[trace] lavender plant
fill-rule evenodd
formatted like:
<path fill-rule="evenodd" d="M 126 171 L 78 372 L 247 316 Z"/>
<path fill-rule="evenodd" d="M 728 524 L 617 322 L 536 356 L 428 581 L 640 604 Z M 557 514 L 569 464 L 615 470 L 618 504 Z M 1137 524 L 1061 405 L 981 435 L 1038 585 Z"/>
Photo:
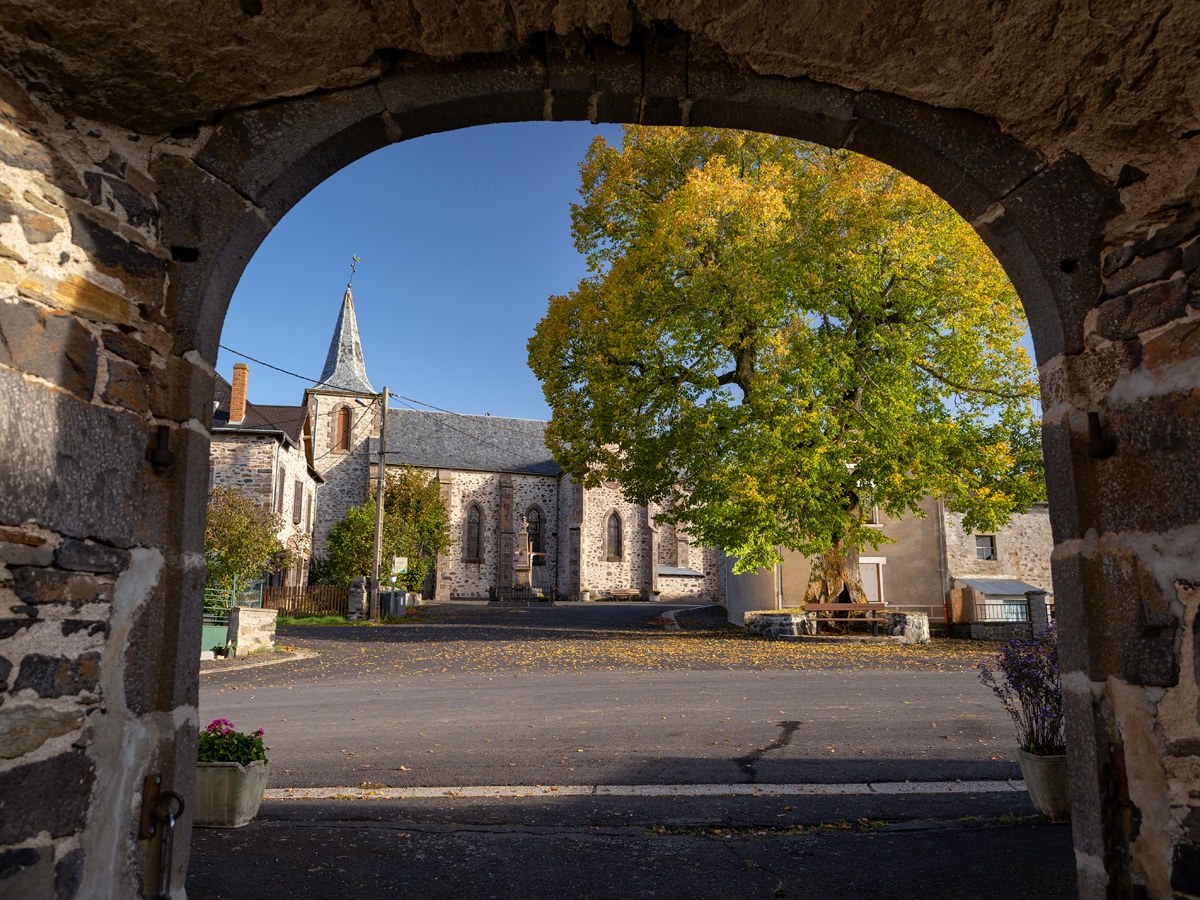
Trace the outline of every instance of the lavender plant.
<path fill-rule="evenodd" d="M 1065 738 L 1056 625 L 1052 625 L 1039 635 L 1029 639 L 1010 640 L 991 661 L 985 660 L 978 664 L 981 681 L 995 693 L 1016 725 L 1022 749 L 1038 755 L 1053 755 L 1065 752 Z"/>

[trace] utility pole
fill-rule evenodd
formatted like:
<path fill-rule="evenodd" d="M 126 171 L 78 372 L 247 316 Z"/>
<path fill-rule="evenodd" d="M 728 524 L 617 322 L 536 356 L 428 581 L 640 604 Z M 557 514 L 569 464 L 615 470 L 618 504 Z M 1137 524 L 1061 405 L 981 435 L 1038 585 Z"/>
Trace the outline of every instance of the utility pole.
<path fill-rule="evenodd" d="M 368 605 L 368 619 L 377 620 L 380 616 L 380 598 L 379 593 L 382 546 L 382 533 L 385 484 L 386 428 L 388 401 L 388 389 L 385 385 L 380 396 L 381 408 L 380 420 L 379 453 L 376 493 L 376 513 L 374 533 L 372 574 Z"/>

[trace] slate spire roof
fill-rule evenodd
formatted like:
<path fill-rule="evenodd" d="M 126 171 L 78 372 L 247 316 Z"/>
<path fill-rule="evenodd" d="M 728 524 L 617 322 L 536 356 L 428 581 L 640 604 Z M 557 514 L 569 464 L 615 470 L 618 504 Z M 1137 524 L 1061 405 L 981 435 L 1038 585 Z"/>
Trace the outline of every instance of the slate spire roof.
<path fill-rule="evenodd" d="M 340 312 L 335 327 L 323 371 L 320 378 L 323 383 L 317 388 L 330 388 L 352 392 L 376 394 L 367 376 L 351 290 L 349 283 L 345 291 Z"/>

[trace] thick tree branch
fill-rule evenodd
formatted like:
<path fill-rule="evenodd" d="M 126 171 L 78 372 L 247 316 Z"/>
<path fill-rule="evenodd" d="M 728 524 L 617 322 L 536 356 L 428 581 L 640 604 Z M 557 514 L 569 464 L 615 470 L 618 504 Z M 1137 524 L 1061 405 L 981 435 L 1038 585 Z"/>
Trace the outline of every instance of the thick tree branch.
<path fill-rule="evenodd" d="M 975 385 L 968 385 L 952 380 L 944 374 L 923 363 L 915 362 L 915 367 L 947 386 L 966 393 L 977 393 L 1008 400 L 1027 399 L 1027 394 L 1019 392 L 1015 393 L 992 388 Z"/>

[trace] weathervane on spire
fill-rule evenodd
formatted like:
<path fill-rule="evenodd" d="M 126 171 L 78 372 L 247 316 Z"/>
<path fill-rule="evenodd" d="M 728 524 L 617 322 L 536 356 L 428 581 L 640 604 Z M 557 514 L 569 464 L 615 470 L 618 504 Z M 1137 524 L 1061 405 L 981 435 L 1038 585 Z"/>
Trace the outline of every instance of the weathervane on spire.
<path fill-rule="evenodd" d="M 356 255 L 352 255 L 352 260 L 350 277 L 347 284 L 347 289 L 351 286 L 356 270 L 357 264 L 362 260 Z"/>

